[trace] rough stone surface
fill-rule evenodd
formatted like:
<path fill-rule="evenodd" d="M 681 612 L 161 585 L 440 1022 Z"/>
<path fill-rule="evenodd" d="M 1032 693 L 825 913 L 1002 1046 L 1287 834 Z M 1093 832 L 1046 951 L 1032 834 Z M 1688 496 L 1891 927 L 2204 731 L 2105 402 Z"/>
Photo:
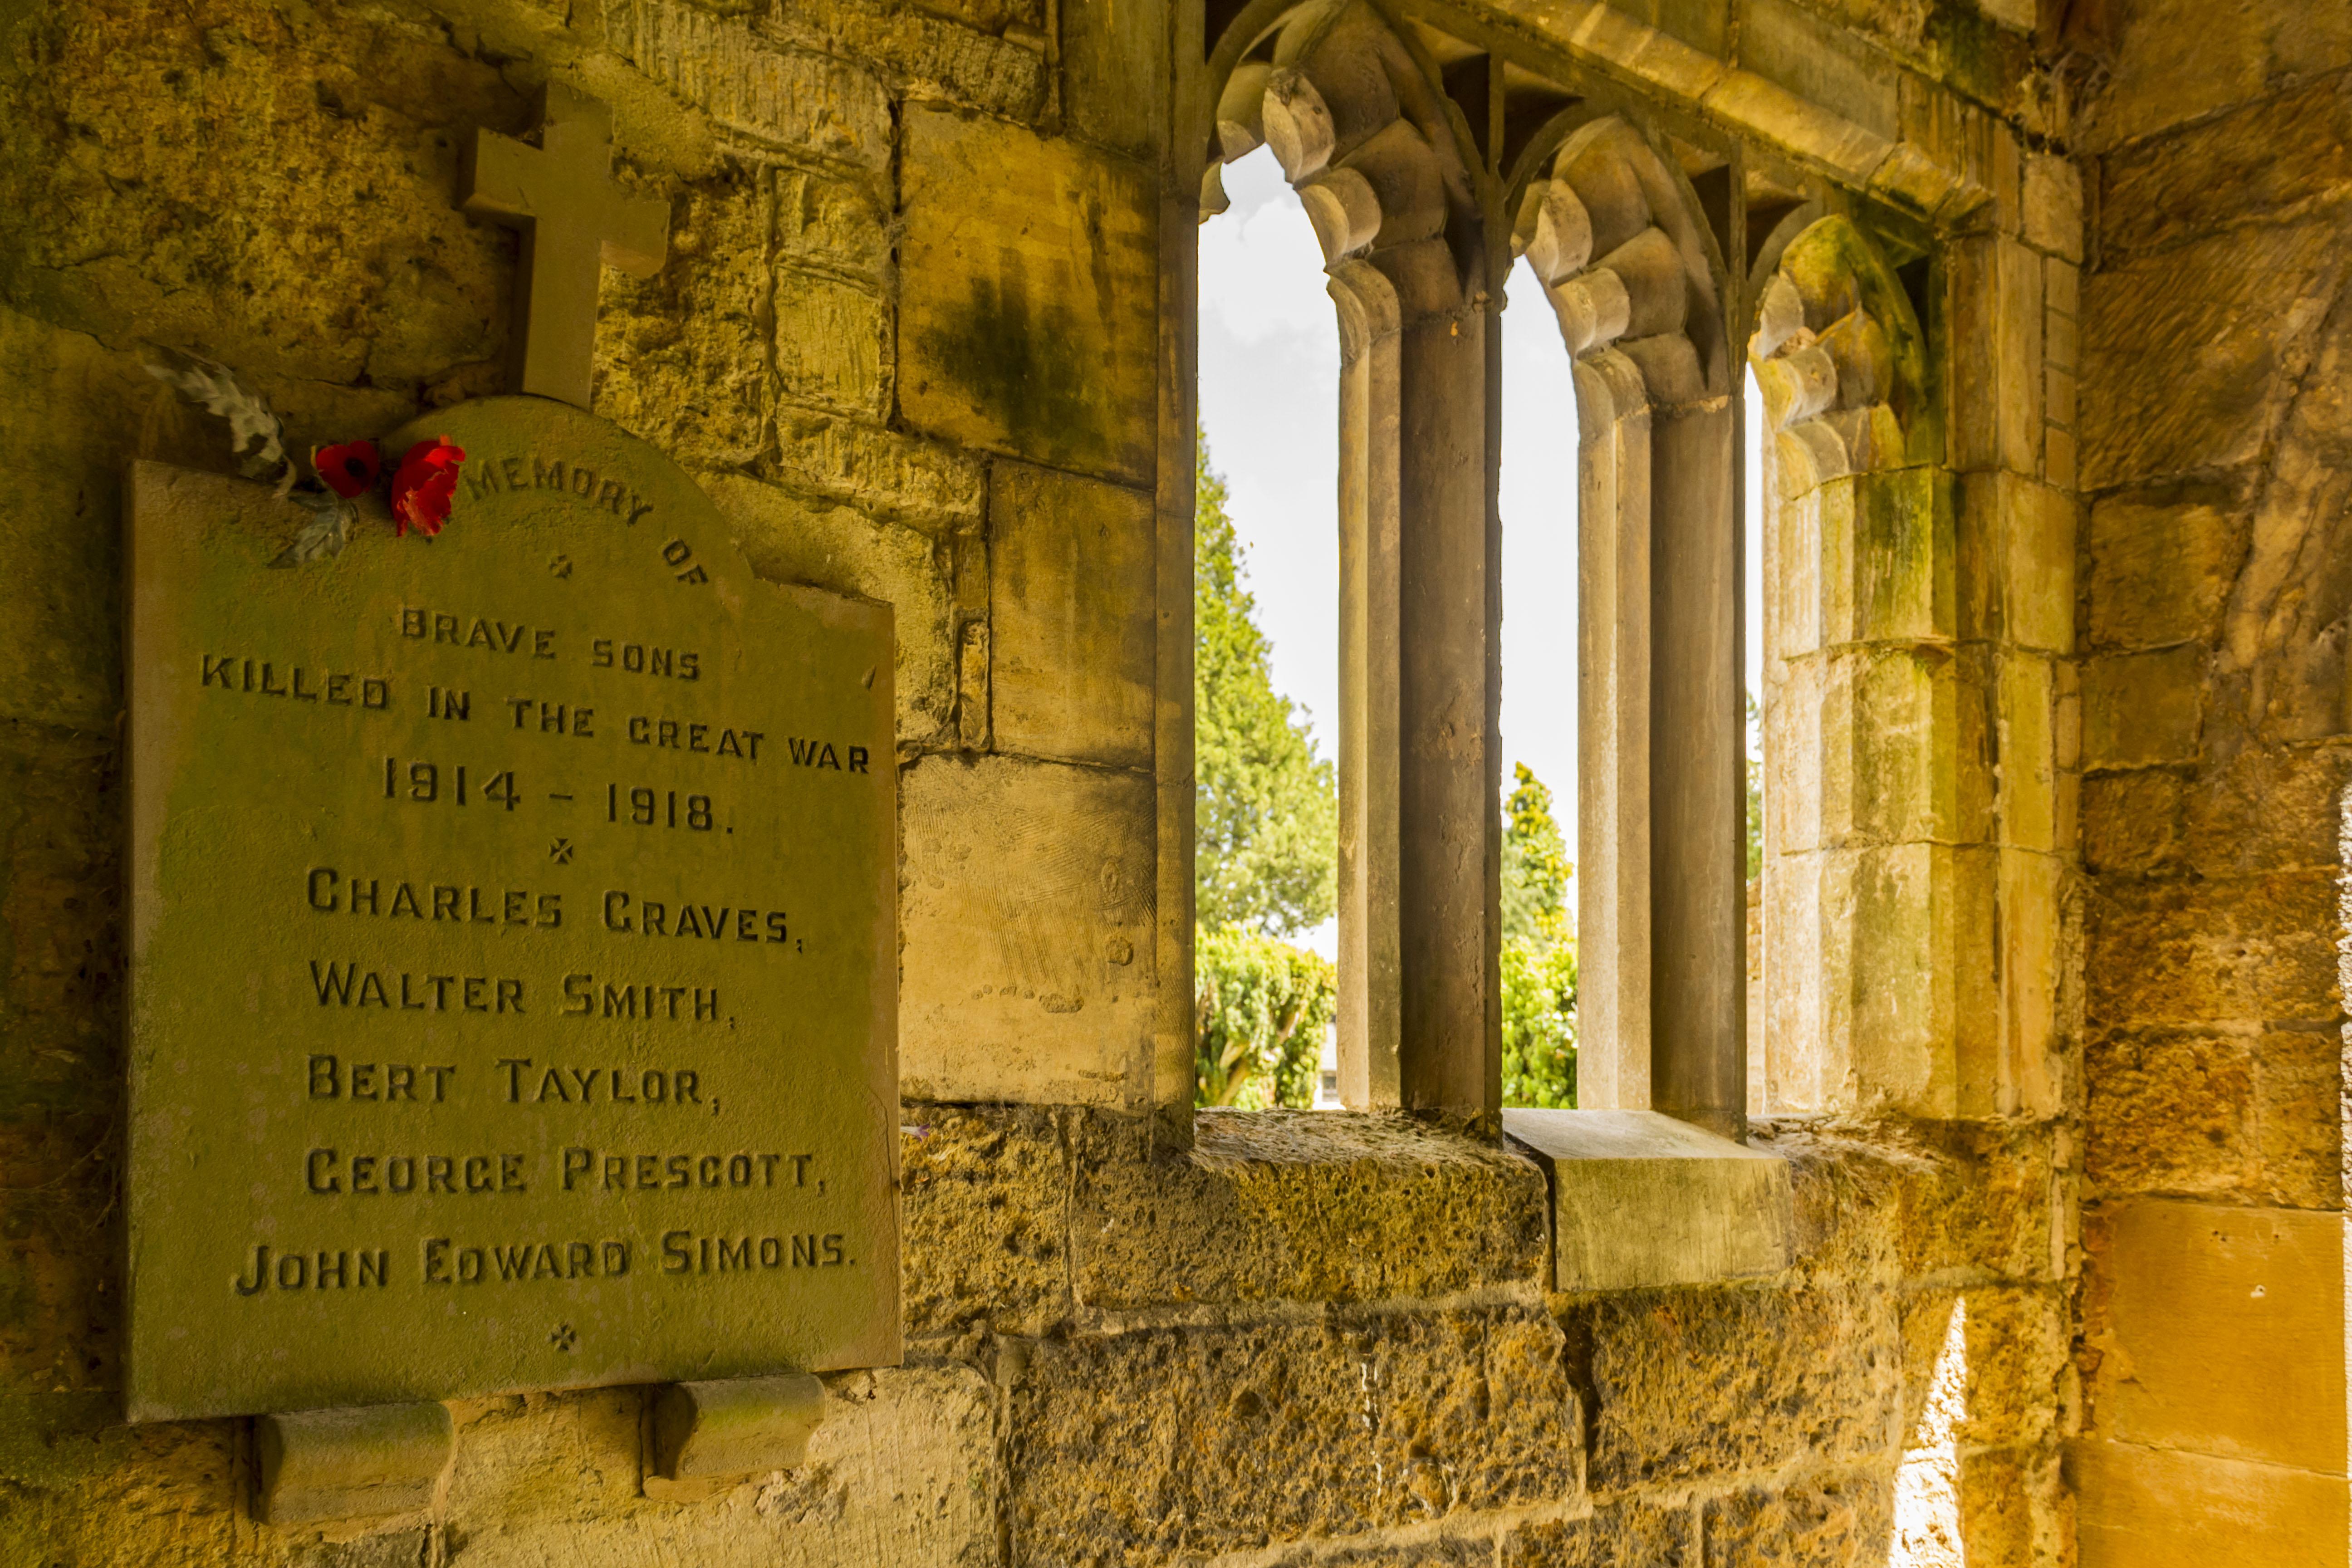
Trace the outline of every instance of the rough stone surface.
<path fill-rule="evenodd" d="M 989 501 L 991 551 L 992 711 L 996 744 L 1007 752 L 1129 768 L 1148 767 L 1151 755 L 1156 637 L 1156 515 L 1149 494 L 1009 462 L 998 462 L 992 470 Z"/>
<path fill-rule="evenodd" d="M 1788 567 L 1845 646 L 1777 698 L 1831 717 L 1773 752 L 1768 811 L 1802 811 L 1814 884 L 1759 912 L 1772 954 L 1799 908 L 1821 938 L 1767 1021 L 1821 1020 L 1822 1048 L 1774 1067 L 1815 1117 L 1758 1126 L 1791 1169 L 1798 1253 L 1784 1274 L 1725 1288 L 1550 1296 L 1542 1176 L 1510 1154 L 1395 1118 L 1156 1117 L 1154 1061 L 1183 1049 L 1162 995 L 1157 785 L 1157 563 L 1162 427 L 1181 432 L 1187 210 L 1165 51 L 1185 34 L 1164 5 L 991 0 L 68 0 L 0 14 L 0 557 L 13 588 L 0 628 L 0 1559 L 5 1562 L 246 1568 L 674 1563 L 1410 1565 L 1940 1568 L 1948 1531 L 1975 1568 L 2195 1568 L 2312 1558 L 2346 1539 L 2343 1462 L 2321 1424 L 2263 1419 L 2341 1368 L 2341 1321 L 2284 1313 L 2275 1247 L 2214 1260 L 2207 1239 L 2254 1215 L 2281 1233 L 2328 1235 L 2342 1209 L 2341 796 L 2352 772 L 2344 626 L 2352 623 L 2350 31 L 2336 9 L 2168 0 L 2072 8 L 2045 37 L 2023 0 L 1772 0 L 1742 14 L 1693 0 L 1495 5 L 1622 91 L 1747 137 L 1751 224 L 1818 176 L 1939 214 L 1889 242 L 1937 340 L 1940 429 L 1914 430 L 1917 468 L 1843 487 L 1886 528 L 1858 557 Z M 808 1464 L 688 1506 L 643 1497 L 641 1390 L 468 1403 L 446 1497 L 413 1518 L 293 1531 L 254 1521 L 248 1440 L 230 1423 L 122 1426 L 117 1333 L 119 465 L 131 456 L 226 471 L 221 428 L 141 369 L 181 351 L 222 358 L 272 400 L 298 452 L 501 390 L 516 240 L 453 209 L 457 148 L 477 125 L 515 133 L 551 76 L 613 103 L 619 180 L 671 207 L 673 251 L 656 278 L 604 279 L 597 408 L 697 469 L 763 574 L 891 603 L 900 636 L 906 1368 L 834 1379 Z M 2342 1300 L 2340 1249 L 2292 1258 L 2303 1304 Z M 1957 1313 L 1967 1360 L 1947 1450 L 1934 1418 Z M 2135 1242 L 2130 1210 L 2181 1220 Z"/>
<path fill-rule="evenodd" d="M 1578 1316 L 1591 1342 L 1591 1370 L 1600 1405 L 1591 1463 L 1595 1485 L 1614 1490 L 1716 1473 L 1770 1470 L 1803 1460 L 1847 1461 L 1863 1458 L 1888 1442 L 1889 1398 L 1898 1385 L 1901 1356 L 1899 1327 L 1892 1303 L 1867 1291 L 1753 1289 L 1716 1292 L 1669 1290 L 1599 1301 Z"/>
<path fill-rule="evenodd" d="M 1597 1507 L 1587 1520 L 1526 1524 L 1510 1531 L 1503 1539 L 1503 1568 L 1694 1568 L 1701 1561 L 1696 1513 L 1689 1505 L 1662 1505 L 1633 1500 L 1619 1504 Z"/>
<path fill-rule="evenodd" d="M 924 1098 L 1125 1105 L 1136 1095 L 1148 1055 L 1154 998 L 1152 816 L 1150 781 L 1142 776 L 1005 757 L 966 759 L 934 755 L 902 772 L 900 1072 L 904 1092 Z"/>
<path fill-rule="evenodd" d="M 1141 168 L 1070 143 L 1042 140 L 1024 131 L 936 110 L 909 113 L 902 187 L 901 404 L 910 423 L 931 434 L 1099 476 L 1141 479 L 1150 471 L 1158 344 L 1156 209 Z"/>
<path fill-rule="evenodd" d="M 773 581 L 802 584 L 892 605 L 897 643 L 894 668 L 900 746 L 938 743 L 955 722 L 954 610 L 946 554 L 934 539 L 914 529 L 869 517 L 853 506 L 828 504 L 739 477 L 715 478 L 707 487 L 735 530 L 736 542 L 760 575 Z"/>
<path fill-rule="evenodd" d="M 1090 1121 L 1079 1133 L 1071 1235 L 1076 1290 L 1087 1308 L 1111 1313 L 1196 1303 L 1279 1300 L 1355 1303 L 1445 1297 L 1506 1286 L 1528 1292 L 1541 1284 L 1545 1241 L 1542 1178 L 1532 1163 L 1510 1152 L 1379 1116 L 1222 1111 L 1202 1114 L 1188 1154 L 1142 1163 L 1110 1157 L 1118 1130 Z"/>
<path fill-rule="evenodd" d="M 2084 670 L 2084 908 L 2083 1294 L 2075 1358 L 2085 1435 L 2067 1457 L 2084 1568 L 2294 1561 L 2345 1531 L 2343 1422 L 2332 1419 L 2342 1384 L 2345 1003 L 2341 989 L 2343 791 L 2352 773 L 2343 657 L 2346 453 L 2352 446 L 2344 255 L 2352 194 L 2342 134 L 2352 43 L 2339 16 L 2284 32 L 2242 8 L 2206 10 L 2158 0 L 2104 36 L 2113 77 L 2086 121 L 2098 158 L 2095 261 L 2084 276 L 2084 482 L 2097 488 L 2083 560 L 2084 628 L 2101 654 Z M 2177 1523 L 2159 1536 L 2144 1523 L 2156 1510 Z"/>
<path fill-rule="evenodd" d="M 1355 1532 L 1474 1510 L 1567 1499 L 1579 1490 L 1577 1402 L 1560 1362 L 1561 1332 L 1544 1314 L 1523 1310 L 1361 1316 L 1339 1313 L 1244 1328 L 1137 1330 L 1111 1341 L 1087 1337 L 1031 1346 L 1011 1394 L 1012 1521 L 1018 1557 L 1036 1563 L 1115 1563 L 1138 1552 L 1228 1551 L 1288 1536 Z"/>
<path fill-rule="evenodd" d="M 1878 1478 L 1865 1474 L 1832 1478 L 1783 1489 L 1755 1489 L 1734 1493 L 1706 1504 L 1705 1521 L 1708 1562 L 1734 1568 L 1796 1562 L 1825 1568 L 1874 1568 L 1887 1561 L 1893 1523 L 1888 1487 Z"/>
<path fill-rule="evenodd" d="M 952 1331 L 976 1321 L 1006 1333 L 1041 1334 L 1066 1321 L 1070 1310 L 1068 1228 L 1073 1172 L 1068 1138 L 1057 1114 L 1041 1108 L 1006 1107 L 985 1110 L 959 1106 L 910 1103 L 902 1109 L 902 1206 L 906 1250 L 902 1269 L 905 1309 L 910 1333 Z"/>
<path fill-rule="evenodd" d="M 598 412 L 687 460 L 735 465 L 754 459 L 769 443 L 770 354 L 763 338 L 773 287 L 775 184 L 764 172 L 729 161 L 718 177 L 688 189 L 674 204 L 668 264 L 647 279 L 620 279 L 609 285 L 599 314 Z"/>

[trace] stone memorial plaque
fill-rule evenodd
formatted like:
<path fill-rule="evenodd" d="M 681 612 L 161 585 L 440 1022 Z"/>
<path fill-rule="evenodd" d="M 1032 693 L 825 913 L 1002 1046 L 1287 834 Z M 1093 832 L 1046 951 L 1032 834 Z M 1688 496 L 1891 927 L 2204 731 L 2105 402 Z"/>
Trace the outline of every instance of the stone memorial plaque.
<path fill-rule="evenodd" d="M 444 434 L 467 453 L 449 524 L 436 540 L 365 529 L 339 560 L 270 568 L 306 514 L 257 485 L 142 463 L 129 478 L 131 712 L 129 1415 L 158 1419 L 892 1363 L 899 1358 L 896 1178 L 896 847 L 891 629 L 887 609 L 755 581 L 707 497 L 667 458 L 585 413 L 534 398 L 465 404 L 389 438 L 385 452 Z"/>

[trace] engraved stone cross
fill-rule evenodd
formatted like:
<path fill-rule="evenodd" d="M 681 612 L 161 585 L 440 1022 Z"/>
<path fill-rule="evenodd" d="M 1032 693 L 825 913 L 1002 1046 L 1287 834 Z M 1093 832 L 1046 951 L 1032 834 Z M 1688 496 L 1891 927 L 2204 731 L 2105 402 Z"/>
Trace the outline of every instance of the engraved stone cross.
<path fill-rule="evenodd" d="M 593 339 L 601 267 L 607 264 L 637 276 L 651 276 L 664 264 L 668 211 L 666 202 L 628 197 L 610 175 L 611 117 L 608 106 L 552 81 L 544 89 L 538 146 L 492 132 L 478 129 L 460 175 L 462 209 L 521 231 L 521 247 L 516 281 L 512 354 L 514 390 L 562 400 L 585 409 L 590 403 Z"/>

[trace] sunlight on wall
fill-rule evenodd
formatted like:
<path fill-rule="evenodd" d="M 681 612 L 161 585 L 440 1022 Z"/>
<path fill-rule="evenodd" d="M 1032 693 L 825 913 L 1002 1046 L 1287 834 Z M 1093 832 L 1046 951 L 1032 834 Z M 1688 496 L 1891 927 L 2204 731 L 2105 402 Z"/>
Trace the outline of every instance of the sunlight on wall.
<path fill-rule="evenodd" d="M 1958 1507 L 1957 1429 L 1966 1415 L 1967 1359 L 1965 1300 L 1956 1300 L 1922 1412 L 1898 1468 L 1894 1496 L 1894 1531 L 1887 1561 L 1890 1568 L 1966 1568 Z"/>

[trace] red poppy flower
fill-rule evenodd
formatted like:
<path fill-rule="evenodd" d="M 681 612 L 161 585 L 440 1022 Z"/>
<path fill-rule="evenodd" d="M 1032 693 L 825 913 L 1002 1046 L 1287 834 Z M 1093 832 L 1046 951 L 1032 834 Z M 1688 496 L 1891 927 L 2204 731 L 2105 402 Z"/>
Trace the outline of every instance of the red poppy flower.
<path fill-rule="evenodd" d="M 396 521 L 396 536 L 404 534 L 411 525 L 426 535 L 437 535 L 450 510 L 465 452 L 443 437 L 416 443 L 404 454 L 395 472 L 391 488 L 391 504 Z"/>
<path fill-rule="evenodd" d="M 346 500 L 353 499 L 377 483 L 383 462 L 372 441 L 361 440 L 316 449 L 312 455 L 312 464 L 320 479 L 337 495 Z"/>

